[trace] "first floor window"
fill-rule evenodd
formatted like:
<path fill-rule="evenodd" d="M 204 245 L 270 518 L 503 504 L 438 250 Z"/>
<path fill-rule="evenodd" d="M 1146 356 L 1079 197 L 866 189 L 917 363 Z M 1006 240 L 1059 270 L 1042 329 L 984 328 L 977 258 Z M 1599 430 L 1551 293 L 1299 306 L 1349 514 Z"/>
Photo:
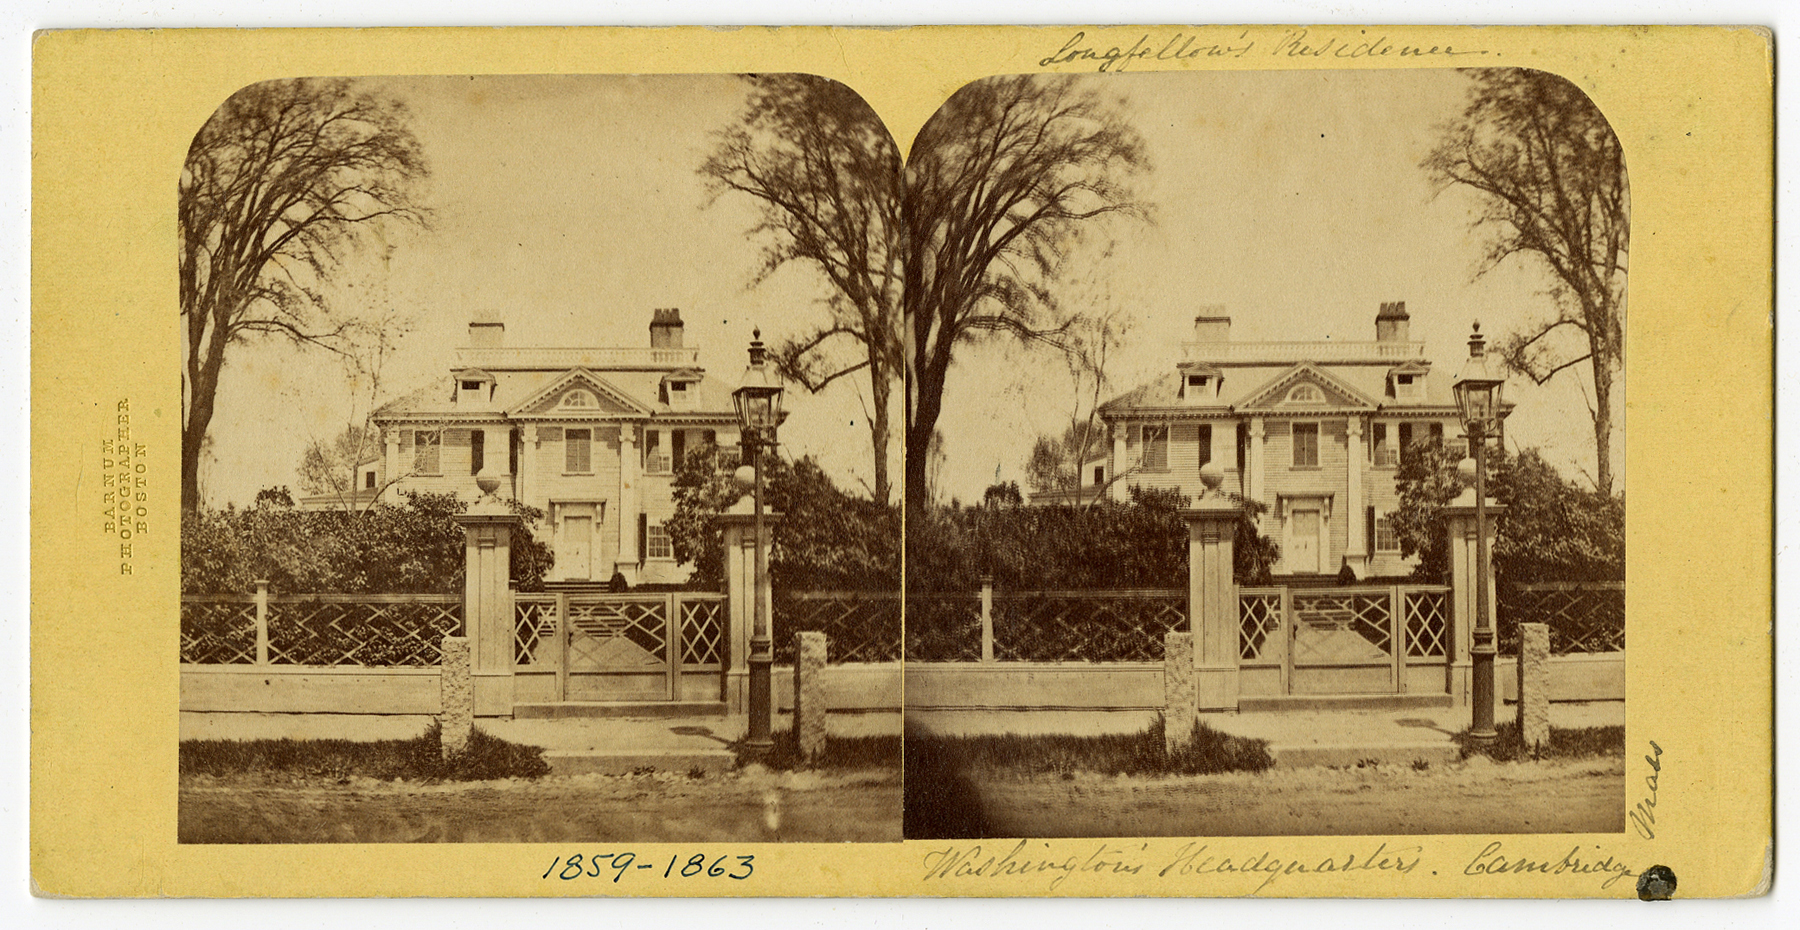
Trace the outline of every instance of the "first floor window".
<path fill-rule="evenodd" d="M 646 553 L 649 558 L 656 559 L 672 559 L 674 556 L 671 539 L 665 525 L 658 523 L 647 525 L 646 540 Z"/>
<path fill-rule="evenodd" d="M 568 429 L 564 431 L 565 472 L 583 474 L 592 472 L 591 444 L 592 440 L 591 429 Z"/>
<path fill-rule="evenodd" d="M 1292 428 L 1292 466 L 1297 467 L 1316 468 L 1319 464 L 1318 433 L 1319 428 L 1317 423 L 1295 423 Z"/>
<path fill-rule="evenodd" d="M 1162 471 L 1168 469 L 1168 427 L 1164 425 L 1144 425 L 1141 429 L 1142 451 L 1142 467 L 1148 471 Z"/>
<path fill-rule="evenodd" d="M 1401 547 L 1390 515 L 1379 515 L 1374 522 L 1374 547 L 1377 552 L 1399 552 Z"/>
<path fill-rule="evenodd" d="M 418 430 L 413 432 L 413 473 L 425 475 L 435 475 L 440 473 L 441 432 L 434 430 Z"/>

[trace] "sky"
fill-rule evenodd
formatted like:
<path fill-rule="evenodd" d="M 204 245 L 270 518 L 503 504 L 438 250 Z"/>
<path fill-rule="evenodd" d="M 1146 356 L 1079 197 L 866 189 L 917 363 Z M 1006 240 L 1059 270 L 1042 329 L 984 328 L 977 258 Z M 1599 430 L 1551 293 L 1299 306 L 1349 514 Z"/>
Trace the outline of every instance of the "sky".
<path fill-rule="evenodd" d="M 754 326 L 771 342 L 821 321 L 826 290 L 814 272 L 794 267 L 752 287 L 761 252 L 746 236 L 755 208 L 746 197 L 710 198 L 696 169 L 744 102 L 745 84 L 730 76 L 453 76 L 370 79 L 370 87 L 406 102 L 431 171 L 420 197 L 435 211 L 429 229 L 398 229 L 348 255 L 330 296 L 341 312 L 388 318 L 393 345 L 378 383 L 354 382 L 335 357 L 275 343 L 237 347 L 224 377 L 202 491 L 213 504 L 250 501 L 263 486 L 296 484 L 294 469 L 307 443 L 331 436 L 381 402 L 443 378 L 472 318 L 485 312 L 505 321 L 508 345 L 645 346 L 651 309 L 678 306 L 711 376 L 737 379 Z M 1468 79 L 1456 72 L 1413 70 L 1096 75 L 1144 137 L 1151 165 L 1138 184 L 1152 219 L 1109 226 L 1110 254 L 1076 254 L 1066 270 L 1065 301 L 1079 312 L 1116 312 L 1130 324 L 1109 368 L 1108 396 L 1168 370 L 1202 307 L 1224 305 L 1235 340 L 1370 340 L 1379 303 L 1406 300 L 1414 333 L 1440 365 L 1458 365 L 1473 320 L 1498 335 L 1549 312 L 1542 273 L 1524 261 L 1472 280 L 1484 240 L 1469 228 L 1475 201 L 1459 190 L 1436 194 L 1418 167 L 1442 122 L 1461 111 Z M 1086 411 L 1055 352 L 995 341 L 963 348 L 946 387 L 940 496 L 973 500 L 994 480 L 1020 480 L 1033 440 Z M 790 455 L 813 454 L 842 486 L 866 492 L 871 483 L 866 380 L 849 377 L 816 397 L 790 385 L 783 441 Z M 1593 444 L 1576 370 L 1542 390 L 1513 379 L 1510 442 L 1538 447 L 1570 477 L 1592 472 Z M 896 482 L 903 435 L 897 408 L 891 457 Z"/>

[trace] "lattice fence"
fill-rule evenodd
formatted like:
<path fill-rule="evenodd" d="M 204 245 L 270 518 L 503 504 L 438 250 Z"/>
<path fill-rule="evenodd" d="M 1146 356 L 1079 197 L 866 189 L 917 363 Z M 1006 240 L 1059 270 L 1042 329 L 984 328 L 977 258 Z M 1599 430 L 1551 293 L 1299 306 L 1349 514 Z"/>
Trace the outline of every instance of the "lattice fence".
<path fill-rule="evenodd" d="M 1406 656 L 1416 658 L 1441 658 L 1446 656 L 1449 645 L 1449 592 L 1445 590 L 1402 590 L 1401 594 L 1406 632 Z"/>
<path fill-rule="evenodd" d="M 528 667 L 553 666 L 557 659 L 555 642 L 557 599 L 553 594 L 514 594 L 515 623 L 514 628 L 515 666 Z"/>
<path fill-rule="evenodd" d="M 1517 655 L 1519 640 L 1519 624 L 1529 622 L 1546 623 L 1550 629 L 1552 655 L 1622 652 L 1625 646 L 1624 582 L 1521 584 L 1503 587 L 1498 594 L 1495 628 L 1501 653 Z"/>
<path fill-rule="evenodd" d="M 796 660 L 794 634 L 805 631 L 824 632 L 828 638 L 828 662 L 833 664 L 890 662 L 900 660 L 902 650 L 901 598 L 898 592 L 775 592 L 771 625 L 775 662 L 790 665 Z"/>
<path fill-rule="evenodd" d="M 982 658 L 982 612 L 980 596 L 972 593 L 959 594 L 909 593 L 906 598 L 905 632 L 906 638 L 906 660 L 917 662 L 979 662 Z"/>
<path fill-rule="evenodd" d="M 686 665 L 720 665 L 724 660 L 724 637 L 727 624 L 726 601 L 722 596 L 697 596 L 682 595 L 677 598 L 677 609 L 681 619 L 682 641 L 682 662 Z"/>
<path fill-rule="evenodd" d="M 440 664 L 442 637 L 461 634 L 463 625 L 461 597 L 428 595 L 288 595 L 268 597 L 260 622 L 266 626 L 267 662 L 273 665 L 328 667 L 428 667 Z M 182 598 L 181 662 L 191 664 L 257 664 L 258 606 L 253 596 L 186 596 Z"/>
<path fill-rule="evenodd" d="M 1337 644 L 1321 636 L 1306 636 L 1304 632 L 1348 631 L 1360 637 L 1376 650 L 1392 655 L 1391 599 L 1387 590 L 1369 592 L 1334 590 L 1325 592 L 1295 591 L 1290 594 L 1296 622 L 1305 626 L 1295 634 L 1295 661 L 1333 661 L 1338 657 L 1331 647 Z"/>
<path fill-rule="evenodd" d="M 181 639 L 180 662 L 188 664 L 255 664 L 257 660 L 257 608 L 252 598 L 239 596 L 209 597 L 184 596 L 181 601 Z"/>
<path fill-rule="evenodd" d="M 1143 590 L 1006 593 L 994 595 L 993 624 L 994 657 L 998 661 L 1051 662 L 1161 662 L 1165 636 L 1169 631 L 1187 628 L 1187 593 L 1183 591 Z"/>
<path fill-rule="evenodd" d="M 1254 662 L 1277 652 L 1277 643 L 1270 640 L 1280 630 L 1282 618 L 1282 594 L 1280 590 L 1241 590 L 1239 596 L 1240 636 L 1240 660 Z"/>

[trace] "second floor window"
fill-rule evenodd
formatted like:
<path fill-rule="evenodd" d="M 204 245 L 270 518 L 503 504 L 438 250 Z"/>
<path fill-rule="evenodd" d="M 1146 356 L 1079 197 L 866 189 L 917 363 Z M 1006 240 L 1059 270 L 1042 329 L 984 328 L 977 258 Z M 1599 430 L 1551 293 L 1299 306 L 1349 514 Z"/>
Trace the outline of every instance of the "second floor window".
<path fill-rule="evenodd" d="M 425 475 L 435 475 L 440 473 L 441 434 L 437 431 L 414 431 L 413 464 L 413 473 Z"/>
<path fill-rule="evenodd" d="M 481 429 L 470 430 L 470 475 L 478 475 L 484 466 L 485 450 L 485 431 Z"/>
<path fill-rule="evenodd" d="M 661 430 L 647 430 L 645 434 L 644 455 L 644 469 L 647 474 L 668 474 L 671 470 L 671 458 L 669 452 L 663 447 Z"/>
<path fill-rule="evenodd" d="M 1388 438 L 1388 424 L 1374 422 L 1371 426 L 1371 438 L 1370 453 L 1372 463 L 1378 467 L 1392 467 L 1397 465 L 1399 456 L 1395 444 Z"/>
<path fill-rule="evenodd" d="M 1292 465 L 1297 468 L 1313 468 L 1319 466 L 1319 428 L 1317 423 L 1295 423 L 1293 427 L 1293 444 Z"/>
<path fill-rule="evenodd" d="M 1197 467 L 1206 465 L 1212 460 L 1212 426 L 1208 424 L 1198 425 L 1197 448 Z"/>
<path fill-rule="evenodd" d="M 1142 429 L 1142 467 L 1148 471 L 1162 471 L 1168 469 L 1168 427 L 1164 425 L 1144 425 Z"/>
<path fill-rule="evenodd" d="M 591 444 L 592 440 L 591 429 L 569 429 L 564 431 L 565 473 L 583 474 L 592 472 Z"/>

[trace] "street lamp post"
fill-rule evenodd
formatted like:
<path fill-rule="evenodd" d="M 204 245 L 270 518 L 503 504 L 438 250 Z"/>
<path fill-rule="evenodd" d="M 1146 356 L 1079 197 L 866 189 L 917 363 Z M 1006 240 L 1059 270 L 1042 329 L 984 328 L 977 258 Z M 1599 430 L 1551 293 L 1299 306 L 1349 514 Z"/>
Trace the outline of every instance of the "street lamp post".
<path fill-rule="evenodd" d="M 1477 321 L 1469 342 L 1470 353 L 1453 385 L 1474 460 L 1476 557 L 1476 614 L 1471 647 L 1473 708 L 1470 738 L 1479 743 L 1491 743 L 1497 736 L 1494 723 L 1495 667 L 1496 648 L 1489 593 L 1489 552 L 1486 519 L 1486 439 L 1491 427 L 1496 426 L 1499 415 L 1503 380 L 1489 369 L 1484 340 Z"/>
<path fill-rule="evenodd" d="M 766 353 L 759 329 L 754 331 L 749 350 L 749 363 L 740 386 L 732 393 L 741 428 L 740 446 L 749 457 L 753 475 L 753 506 L 754 558 L 753 619 L 747 662 L 749 674 L 749 716 L 746 749 L 750 755 L 763 756 L 772 748 L 772 642 L 768 613 L 769 584 L 767 570 L 767 542 L 764 534 L 762 454 L 766 447 L 774 447 L 780 416 L 782 389 L 766 367 Z"/>

